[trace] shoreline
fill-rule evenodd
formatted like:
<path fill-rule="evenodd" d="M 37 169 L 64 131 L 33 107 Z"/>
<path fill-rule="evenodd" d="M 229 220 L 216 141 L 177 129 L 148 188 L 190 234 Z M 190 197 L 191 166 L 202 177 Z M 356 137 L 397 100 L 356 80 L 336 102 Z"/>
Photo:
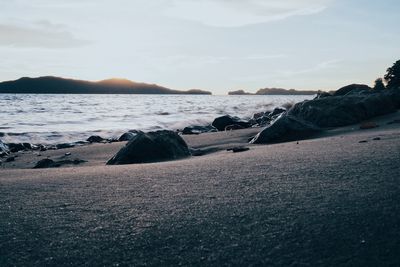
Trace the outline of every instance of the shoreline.
<path fill-rule="evenodd" d="M 31 169 L 39 160 L 47 158 L 54 159 L 80 159 L 86 161 L 78 166 L 69 164 L 58 168 L 79 168 L 89 166 L 98 166 L 103 165 L 121 148 L 127 143 L 127 141 L 107 140 L 91 143 L 87 141 L 76 142 L 74 146 L 69 147 L 51 148 L 41 151 L 40 149 L 30 150 L 26 150 L 10 153 L 9 157 L 15 157 L 14 161 L 6 162 L 7 157 L 4 157 L 0 166 L 0 170 L 11 169 Z M 275 144 L 268 144 L 260 145 L 250 144 L 249 141 L 266 127 L 250 127 L 252 128 L 234 130 L 185 135 L 179 135 L 185 140 L 192 152 L 192 156 L 188 160 L 199 157 L 204 157 L 210 154 L 218 153 L 236 147 L 248 147 L 251 149 L 258 146 L 270 146 Z M 390 123 L 400 119 L 400 111 L 382 116 L 376 117 L 367 121 L 376 123 L 378 127 L 373 129 L 361 130 L 360 127 L 363 123 L 329 129 L 305 139 L 295 140 L 301 142 L 308 140 L 316 140 L 324 138 L 352 135 L 362 135 L 366 133 L 393 131 L 400 128 L 399 123 Z M 292 142 L 281 142 L 283 144 Z"/>
<path fill-rule="evenodd" d="M 359 130 L 359 124 L 336 129 L 324 136 L 306 140 L 267 145 L 249 145 L 250 150 L 240 153 L 225 151 L 226 146 L 243 144 L 253 129 L 205 134 L 184 137 L 190 146 L 202 148 L 219 146 L 224 149 L 202 156 L 167 162 L 113 166 L 106 166 L 104 161 L 120 148 L 121 143 L 99 144 L 49 152 L 62 154 L 69 152 L 90 160 L 81 166 L 35 170 L 29 169 L 0 169 L 0 233 L 2 237 L 0 265 L 77 265 L 83 263 L 89 265 L 267 265 L 271 266 L 306 265 L 400 265 L 398 224 L 400 211 L 400 189 L 398 182 L 400 151 L 400 124 L 385 124 L 400 115 L 396 113 L 373 119 L 380 127 L 368 130 Z"/>

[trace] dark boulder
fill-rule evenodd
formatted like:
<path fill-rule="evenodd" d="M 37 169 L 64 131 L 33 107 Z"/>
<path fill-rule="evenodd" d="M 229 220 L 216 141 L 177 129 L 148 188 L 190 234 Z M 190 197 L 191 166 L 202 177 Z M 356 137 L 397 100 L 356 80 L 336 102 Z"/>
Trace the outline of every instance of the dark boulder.
<path fill-rule="evenodd" d="M 15 158 L 15 156 L 11 156 L 7 158 L 6 161 L 7 162 L 11 162 L 15 161 L 16 156 Z"/>
<path fill-rule="evenodd" d="M 140 163 L 145 163 L 156 162 L 179 159 L 191 156 L 187 145 L 183 139 L 176 133 L 172 131 L 157 131 L 146 133 L 140 132 L 132 139 L 112 158 L 107 163 L 107 165 L 116 165 Z"/>
<path fill-rule="evenodd" d="M 203 133 L 211 132 L 215 132 L 218 131 L 215 127 L 211 125 L 206 125 L 208 126 L 190 126 L 186 127 L 182 130 L 182 134 L 185 135 L 195 135 Z"/>
<path fill-rule="evenodd" d="M 129 131 L 121 135 L 118 139 L 118 141 L 122 142 L 123 141 L 129 141 L 135 137 L 139 132 L 142 132 L 140 131 L 133 130 Z"/>
<path fill-rule="evenodd" d="M 343 87 L 339 89 L 333 93 L 333 96 L 341 96 L 353 94 L 360 94 L 364 93 L 369 92 L 373 89 L 372 88 L 366 85 L 362 84 L 352 84 Z"/>
<path fill-rule="evenodd" d="M 13 153 L 25 150 L 27 149 L 24 145 L 23 143 L 9 143 L 7 144 L 11 153 L 12 151 Z"/>
<path fill-rule="evenodd" d="M 99 136 L 95 135 L 94 136 L 90 136 L 87 140 L 88 142 L 93 143 L 99 143 L 105 141 L 105 139 Z"/>
<path fill-rule="evenodd" d="M 9 154 L 10 151 L 9 150 L 8 146 L 0 140 L 0 156 L 4 156 Z"/>
<path fill-rule="evenodd" d="M 387 90 L 382 92 L 359 95 L 355 95 L 335 96 L 305 101 L 298 103 L 288 111 L 289 115 L 297 117 L 300 119 L 310 122 L 320 127 L 339 127 L 354 124 L 374 117 L 391 113 L 396 111 L 400 106 L 400 91 L 396 90 Z"/>
<path fill-rule="evenodd" d="M 216 128 L 219 131 L 224 131 L 226 127 L 226 126 L 233 125 L 239 125 L 244 128 L 248 128 L 251 127 L 251 123 L 244 121 L 237 117 L 234 117 L 227 115 L 216 118 L 211 125 Z"/>
<path fill-rule="evenodd" d="M 264 126 L 270 123 L 271 119 L 271 118 L 269 115 L 272 113 L 268 111 L 266 112 L 262 112 L 256 113 L 254 114 L 249 122 L 250 122 L 252 126 Z"/>
<path fill-rule="evenodd" d="M 305 139 L 321 131 L 321 129 L 311 123 L 286 114 L 282 114 L 279 118 L 275 120 L 272 124 L 264 129 L 253 138 L 249 143 L 260 144 L 275 143 Z"/>

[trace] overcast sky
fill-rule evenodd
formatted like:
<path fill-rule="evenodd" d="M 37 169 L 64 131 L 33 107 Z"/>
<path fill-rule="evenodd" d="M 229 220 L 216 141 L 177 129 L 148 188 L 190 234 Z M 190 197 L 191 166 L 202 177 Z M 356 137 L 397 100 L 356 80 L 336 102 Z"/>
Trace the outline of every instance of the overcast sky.
<path fill-rule="evenodd" d="M 260 88 L 275 87 L 306 89 L 335 89 L 353 82 L 372 84 L 374 79 L 382 76 L 387 68 L 400 58 L 400 2 L 395 0 L 171 0 L 0 0 L 0 80 L 10 80 L 25 76 L 33 77 L 50 75 L 89 80 L 99 80 L 112 77 L 119 77 L 142 82 L 155 83 L 175 89 L 201 88 L 212 91 L 216 94 L 224 94 L 230 90 L 242 89 L 253 92 Z"/>

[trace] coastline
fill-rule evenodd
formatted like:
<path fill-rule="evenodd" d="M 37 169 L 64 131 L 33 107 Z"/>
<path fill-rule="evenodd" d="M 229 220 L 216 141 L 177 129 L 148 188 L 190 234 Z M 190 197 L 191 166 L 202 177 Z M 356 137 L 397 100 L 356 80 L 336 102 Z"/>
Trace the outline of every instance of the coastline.
<path fill-rule="evenodd" d="M 231 146 L 242 145 L 259 130 L 253 128 L 228 132 L 208 133 L 183 137 L 190 146 L 201 149 L 214 148 L 213 153 L 181 160 L 157 163 L 115 166 L 105 166 L 105 162 L 125 143 L 100 144 L 43 152 L 43 156 L 61 157 L 67 152 L 89 161 L 77 167 L 64 167 L 38 170 L 22 169 L 16 165 L 16 169 L 0 169 L 0 198 L 1 204 L 0 235 L 4 237 L 0 247 L 2 265 L 34 263 L 56 265 L 75 265 L 83 262 L 89 265 L 179 265 L 240 265 L 263 264 L 274 266 L 308 264 L 333 265 L 400 265 L 399 248 L 398 215 L 400 211 L 398 179 L 400 154 L 400 124 L 386 124 L 399 116 L 399 112 L 371 119 L 381 127 L 360 131 L 359 124 L 330 130 L 312 139 L 268 145 L 247 145 L 251 150 L 240 153 L 225 151 Z M 36 155 L 22 154 L 16 163 L 33 162 L 38 160 Z"/>

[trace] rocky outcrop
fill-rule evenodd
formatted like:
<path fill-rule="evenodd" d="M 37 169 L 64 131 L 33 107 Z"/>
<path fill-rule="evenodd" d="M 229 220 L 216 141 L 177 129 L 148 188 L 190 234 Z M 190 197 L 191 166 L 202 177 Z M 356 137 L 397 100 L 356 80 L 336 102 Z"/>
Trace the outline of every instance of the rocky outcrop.
<path fill-rule="evenodd" d="M 94 136 L 90 136 L 86 141 L 90 142 L 91 143 L 99 143 L 105 141 L 105 139 L 99 136 L 95 135 Z"/>
<path fill-rule="evenodd" d="M 264 129 L 253 138 L 249 143 L 258 144 L 264 144 L 281 142 L 299 140 L 306 138 L 321 131 L 321 129 L 309 122 L 300 119 L 294 116 L 289 115 L 283 114 L 270 125 Z"/>
<path fill-rule="evenodd" d="M 12 151 L 13 153 L 26 150 L 30 150 L 37 149 L 38 147 L 29 143 L 9 143 L 7 144 L 11 153 Z"/>
<path fill-rule="evenodd" d="M 366 85 L 362 84 L 352 84 L 343 87 L 337 90 L 333 93 L 333 96 L 342 96 L 347 95 L 360 94 L 367 93 L 372 90 L 372 88 Z"/>
<path fill-rule="evenodd" d="M 137 134 L 141 132 L 142 131 L 133 130 L 131 130 L 121 135 L 118 139 L 118 141 L 122 142 L 123 141 L 129 141 L 134 138 Z"/>
<path fill-rule="evenodd" d="M 247 128 L 251 127 L 251 123 L 244 121 L 237 117 L 233 117 L 229 115 L 225 115 L 217 118 L 213 121 L 212 126 L 216 128 L 219 131 L 223 131 L 225 130 L 227 126 L 236 125 L 237 125 L 243 128 Z"/>
<path fill-rule="evenodd" d="M 336 127 L 354 124 L 373 117 L 391 113 L 397 110 L 400 106 L 400 90 L 387 90 L 383 92 L 363 94 L 348 94 L 341 96 L 326 97 L 298 103 L 289 110 L 288 114 L 321 127 Z"/>
<path fill-rule="evenodd" d="M 146 133 L 140 132 L 132 139 L 112 158 L 107 163 L 107 165 L 116 165 L 140 163 L 146 163 L 173 160 L 184 158 L 190 156 L 190 153 L 187 145 L 183 139 L 176 133 L 172 131 L 158 131 L 156 132 L 152 132 Z"/>

